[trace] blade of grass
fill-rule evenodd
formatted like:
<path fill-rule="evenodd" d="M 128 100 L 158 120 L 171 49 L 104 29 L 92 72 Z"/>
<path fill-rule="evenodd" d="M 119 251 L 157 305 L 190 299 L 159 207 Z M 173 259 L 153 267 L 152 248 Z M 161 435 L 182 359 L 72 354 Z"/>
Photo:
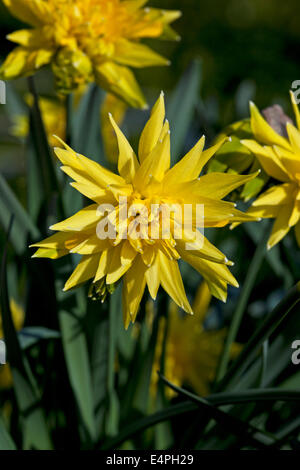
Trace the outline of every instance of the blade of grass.
<path fill-rule="evenodd" d="M 209 401 L 177 386 L 173 384 L 160 374 L 160 377 L 164 382 L 168 386 L 179 394 L 187 397 L 199 405 L 199 409 L 209 413 L 210 417 L 218 424 L 226 428 L 240 439 L 243 438 L 245 445 L 250 445 L 256 448 L 266 448 L 266 446 L 273 442 L 272 438 L 250 424 L 239 419 L 217 408 Z"/>
<path fill-rule="evenodd" d="M 152 426 L 189 412 L 192 412 L 199 408 L 194 403 L 186 402 L 182 403 L 168 407 L 163 410 L 141 419 L 137 420 L 122 428 L 119 434 L 115 437 L 107 440 L 97 445 L 102 450 L 114 449 L 118 447 L 121 443 L 131 438 Z"/>

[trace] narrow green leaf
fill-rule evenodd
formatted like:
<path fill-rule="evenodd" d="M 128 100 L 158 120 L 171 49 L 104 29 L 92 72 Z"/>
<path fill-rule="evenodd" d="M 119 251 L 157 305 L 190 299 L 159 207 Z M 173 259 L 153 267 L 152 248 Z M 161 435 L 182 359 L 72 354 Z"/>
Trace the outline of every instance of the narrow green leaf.
<path fill-rule="evenodd" d="M 105 94 L 100 88 L 95 85 L 90 85 L 87 91 L 81 100 L 79 107 L 75 114 L 71 125 L 72 133 L 71 142 L 77 152 L 82 153 L 86 156 L 95 160 L 101 163 L 105 162 L 102 142 L 100 130 L 100 107 L 105 95 Z"/>
<path fill-rule="evenodd" d="M 35 448 L 33 449 L 48 450 L 52 448 L 44 415 L 42 410 L 39 406 L 39 400 L 40 400 L 34 380 L 28 364 L 25 357 L 22 352 L 15 329 L 10 308 L 7 284 L 7 270 L 6 266 L 7 248 L 7 243 L 2 258 L 0 285 L 0 291 L 1 307 L 3 327 L 7 351 L 7 356 L 12 372 L 15 392 L 20 414 L 22 418 L 23 442 L 23 447 L 26 449 Z M 11 219 L 10 227 L 8 231 L 8 236 L 11 229 L 13 219 Z"/>
<path fill-rule="evenodd" d="M 118 431 L 120 406 L 115 387 L 115 366 L 116 356 L 117 324 L 119 316 L 119 312 L 122 311 L 122 286 L 120 283 L 115 291 L 111 296 L 110 300 L 109 319 L 109 324 L 108 363 L 107 391 L 108 403 L 108 407 L 105 420 L 106 434 L 110 436 L 116 435 Z"/>
<path fill-rule="evenodd" d="M 94 410 L 92 384 L 89 361 L 88 353 L 85 335 L 76 317 L 65 311 L 60 311 L 59 316 L 59 320 L 65 357 L 70 381 L 86 431 L 88 432 L 91 440 L 95 439 L 96 433 L 94 415 Z"/>
<path fill-rule="evenodd" d="M 3 419 L 0 416 L 0 450 L 16 450 L 16 446 L 12 438 L 8 432 L 4 423 Z"/>
<path fill-rule="evenodd" d="M 25 210 L 16 197 L 4 178 L 0 174 L 0 222 L 4 228 L 8 226 L 11 216 L 14 215 L 14 224 L 10 234 L 10 238 L 13 245 L 18 254 L 22 254 L 27 248 L 27 244 L 28 234 L 32 239 L 36 239 L 40 237 L 40 233 Z"/>
<path fill-rule="evenodd" d="M 26 104 L 20 95 L 16 90 L 15 86 L 8 82 L 6 82 L 6 104 L 5 108 L 7 109 L 8 113 L 11 118 L 15 118 L 17 116 L 26 116 L 28 111 L 28 108 Z"/>

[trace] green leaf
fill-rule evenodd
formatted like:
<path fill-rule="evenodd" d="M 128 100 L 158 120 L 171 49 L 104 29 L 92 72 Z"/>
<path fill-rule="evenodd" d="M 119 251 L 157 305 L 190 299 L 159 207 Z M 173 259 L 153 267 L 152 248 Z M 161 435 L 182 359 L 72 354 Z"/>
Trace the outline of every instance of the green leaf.
<path fill-rule="evenodd" d="M 11 216 L 14 215 L 14 224 L 11 231 L 10 236 L 11 241 L 17 253 L 22 254 L 27 248 L 27 244 L 28 234 L 32 239 L 36 239 L 40 237 L 40 233 L 23 207 L 19 202 L 11 189 L 3 177 L 0 174 L 0 219 L 1 223 L 4 228 L 8 226 Z"/>
<path fill-rule="evenodd" d="M 181 79 L 178 84 L 171 99 L 167 104 L 167 115 L 171 125 L 171 134 L 172 164 L 175 164 L 179 160 L 180 153 L 183 149 L 188 130 L 190 127 L 197 104 L 202 72 L 201 61 L 195 60 L 190 66 Z"/>
<path fill-rule="evenodd" d="M 59 312 L 59 320 L 65 357 L 70 381 L 85 428 L 89 435 L 91 440 L 95 440 L 96 432 L 94 414 L 94 408 L 92 387 L 92 383 L 87 345 L 85 335 L 76 317 L 63 310 Z"/>
<path fill-rule="evenodd" d="M 7 82 L 6 83 L 6 104 L 5 108 L 6 108 L 10 117 L 13 118 L 17 116 L 22 116 L 27 115 L 28 111 L 28 108 L 26 104 L 20 95 L 16 90 L 16 89 L 11 83 Z"/>
<path fill-rule="evenodd" d="M 16 446 L 7 430 L 3 420 L 0 416 L 0 450 L 16 450 Z"/>
<path fill-rule="evenodd" d="M 95 85 L 90 85 L 87 91 L 82 98 L 77 111 L 74 114 L 73 122 L 71 124 L 71 143 L 76 151 L 100 163 L 105 162 L 100 130 L 100 107 L 105 96 L 105 93 L 100 88 Z"/>

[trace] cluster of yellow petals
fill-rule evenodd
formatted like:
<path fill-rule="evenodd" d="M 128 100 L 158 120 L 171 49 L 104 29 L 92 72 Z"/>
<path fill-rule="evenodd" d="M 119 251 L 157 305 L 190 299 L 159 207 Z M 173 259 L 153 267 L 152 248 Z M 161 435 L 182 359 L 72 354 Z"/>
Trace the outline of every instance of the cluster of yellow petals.
<path fill-rule="evenodd" d="M 32 74 L 42 66 L 51 63 L 59 91 L 63 93 L 69 93 L 84 84 L 94 81 L 103 88 L 115 94 L 133 106 L 142 108 L 146 106 L 145 100 L 137 82 L 129 67 L 141 67 L 167 65 L 169 61 L 141 42 L 142 38 L 178 39 L 178 37 L 169 24 L 180 16 L 180 12 L 163 10 L 145 7 L 148 0 L 4 0 L 5 4 L 14 16 L 31 25 L 32 29 L 23 29 L 10 34 L 7 38 L 19 45 L 8 57 L 1 68 L 1 78 L 11 79 Z"/>

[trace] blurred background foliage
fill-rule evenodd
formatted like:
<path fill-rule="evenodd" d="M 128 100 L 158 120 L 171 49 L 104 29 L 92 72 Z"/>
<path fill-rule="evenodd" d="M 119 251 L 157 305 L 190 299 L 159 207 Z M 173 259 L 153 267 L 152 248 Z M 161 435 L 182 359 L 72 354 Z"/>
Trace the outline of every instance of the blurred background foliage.
<path fill-rule="evenodd" d="M 1 288 L 3 328 L 9 348 L 12 377 L 7 372 L 0 396 L 0 448 L 129 448 L 257 448 L 270 444 L 280 448 L 298 447 L 300 375 L 290 359 L 292 342 L 300 331 L 299 310 L 290 299 L 278 310 L 273 310 L 300 276 L 300 254 L 292 234 L 269 253 L 262 248 L 268 223 L 246 224 L 235 229 L 207 230 L 208 237 L 236 263 L 232 270 L 242 287 L 230 290 L 227 304 L 205 297 L 201 276 L 187 266 L 181 267 L 188 296 L 197 314 L 195 331 L 190 327 L 192 319 L 181 319 L 187 342 L 183 341 L 178 320 L 174 320 L 174 308 L 162 295 L 155 306 L 144 299 L 137 323 L 127 332 L 123 331 L 119 288 L 104 306 L 87 299 L 86 287 L 65 295 L 60 290 L 73 262 L 31 260 L 28 244 L 48 234 L 48 227 L 63 211 L 70 216 L 84 203 L 58 171 L 43 139 L 38 139 L 33 129 L 39 129 L 39 117 L 26 79 L 7 84 L 7 105 L 0 106 L 0 238 L 1 254 L 7 254 L 7 266 L 2 263 Z M 174 25 L 183 40 L 177 43 L 160 43 L 159 50 L 173 61 L 170 67 L 141 70 L 137 73 L 150 105 L 163 88 L 167 99 L 167 116 L 170 120 L 174 163 L 204 132 L 210 144 L 224 127 L 249 116 L 248 103 L 251 98 L 261 108 L 277 103 L 283 106 L 287 114 L 292 115 L 288 92 L 294 80 L 300 79 L 300 55 L 299 8 L 297 0 L 183 0 L 153 0 L 150 5 L 183 10 L 183 17 Z M 110 168 L 114 168 L 114 159 L 104 153 L 109 151 L 100 133 L 100 107 L 105 99 L 104 94 L 91 85 L 82 97 L 74 96 L 72 102 L 72 120 L 55 131 L 61 135 L 67 134 L 73 147 Z M 46 131 L 52 134 L 56 119 L 49 119 L 50 109 L 62 120 L 66 113 L 67 103 L 56 98 L 51 73 L 46 68 L 34 76 Z M 214 382 L 231 318 L 238 309 L 243 319 L 228 356 L 234 360 L 246 343 L 247 359 L 221 382 Z M 116 110 L 125 133 L 135 145 L 148 113 L 120 108 Z M 13 48 L 4 36 L 23 26 L 0 5 L 1 59 Z M 156 375 L 157 368 L 175 385 L 202 396 L 209 394 L 207 400 L 198 401 L 181 390 L 170 391 Z M 11 213 L 15 214 L 9 244 L 5 243 Z M 25 322 L 15 322 L 15 305 Z M 260 327 L 269 313 L 274 321 Z M 258 428 L 262 435 L 255 438 Z"/>

